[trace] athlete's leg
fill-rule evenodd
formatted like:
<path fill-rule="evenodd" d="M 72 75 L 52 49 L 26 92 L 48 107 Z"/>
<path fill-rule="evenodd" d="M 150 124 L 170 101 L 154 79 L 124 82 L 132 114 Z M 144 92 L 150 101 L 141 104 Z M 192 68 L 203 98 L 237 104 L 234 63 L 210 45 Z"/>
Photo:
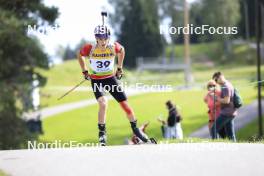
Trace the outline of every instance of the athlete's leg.
<path fill-rule="evenodd" d="M 107 99 L 105 96 L 102 96 L 97 99 L 99 106 L 98 119 L 98 123 L 101 124 L 105 124 L 106 118 L 106 112 L 108 104 Z"/>
<path fill-rule="evenodd" d="M 129 120 L 131 122 L 136 120 L 133 110 L 129 105 L 127 100 L 123 101 L 118 103 L 120 104 L 120 105 L 125 112 L 127 116 L 127 117 Z"/>
<path fill-rule="evenodd" d="M 115 77 L 114 77 L 107 79 L 109 86 L 110 84 L 112 89 L 108 92 L 115 98 L 115 100 L 119 102 L 120 105 L 125 112 L 130 122 L 133 133 L 140 139 L 144 142 L 148 142 L 147 136 L 142 132 L 138 129 L 137 125 L 137 121 L 135 117 L 134 113 L 131 107 L 128 105 L 127 98 L 123 90 L 119 85 Z"/>
<path fill-rule="evenodd" d="M 146 135 L 144 135 L 144 133 L 140 131 L 138 127 L 137 126 L 137 119 L 135 117 L 133 110 L 128 104 L 127 100 L 123 100 L 125 101 L 119 102 L 121 107 L 122 107 L 122 108 L 126 113 L 128 119 L 129 119 L 133 133 L 144 142 L 147 142 L 148 140 Z"/>
<path fill-rule="evenodd" d="M 101 85 L 101 80 L 93 80 L 92 78 L 91 82 L 94 94 L 97 100 L 99 106 L 98 117 L 98 121 L 99 137 L 99 141 L 100 145 L 106 145 L 106 139 L 107 141 L 106 134 L 106 128 L 105 123 L 106 119 L 107 101 L 106 97 L 104 97 L 104 93 L 105 94 L 101 88 L 99 88 Z"/>
<path fill-rule="evenodd" d="M 108 105 L 106 97 L 102 96 L 97 99 L 99 105 L 98 120 L 99 137 L 99 143 L 103 146 L 107 145 L 106 144 L 107 139 L 106 134 L 106 124 L 105 126 L 106 117 L 107 103 Z"/>

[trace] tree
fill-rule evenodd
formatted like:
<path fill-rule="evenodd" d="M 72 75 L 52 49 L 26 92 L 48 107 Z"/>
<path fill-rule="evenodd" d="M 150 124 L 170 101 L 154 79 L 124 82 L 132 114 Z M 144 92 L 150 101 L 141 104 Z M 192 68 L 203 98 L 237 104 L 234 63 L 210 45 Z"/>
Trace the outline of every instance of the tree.
<path fill-rule="evenodd" d="M 124 17 L 118 21 L 115 17 L 114 23 L 121 22 L 119 34 L 118 32 L 117 35 L 121 43 L 125 46 L 126 50 L 126 57 L 125 64 L 130 67 L 134 67 L 136 64 L 136 57 L 156 57 L 162 54 L 163 48 L 162 37 L 159 32 L 159 21 L 158 10 L 157 5 L 155 0 L 149 0 L 147 4 L 144 0 L 129 0 L 125 4 L 124 1 L 122 5 L 127 4 L 129 5 L 124 7 L 120 6 L 115 9 L 121 8 L 125 9 L 119 10 L 122 15 L 118 14 L 116 15 Z M 113 5 L 121 4 L 121 1 L 117 0 Z"/>
<path fill-rule="evenodd" d="M 129 0 L 108 0 L 111 5 L 115 8 L 115 10 L 114 14 L 110 14 L 109 16 L 111 24 L 114 28 L 114 31 L 112 33 L 116 34 L 117 36 L 120 35 L 121 31 L 121 25 L 123 22 L 125 18 L 124 15 L 129 9 Z"/>
<path fill-rule="evenodd" d="M 255 18 L 256 18 L 255 13 L 255 8 L 256 4 L 254 3 L 257 1 L 253 0 L 240 0 L 240 8 L 241 18 L 239 24 L 239 35 L 244 38 L 246 38 L 246 29 L 245 25 L 246 21 L 246 17 L 245 10 L 247 10 L 248 14 L 248 21 L 249 37 L 254 37 L 255 35 L 256 29 L 255 31 L 256 26 L 255 28 L 256 23 Z"/>
<path fill-rule="evenodd" d="M 91 41 L 87 41 L 84 39 L 80 39 L 82 40 L 78 43 L 72 48 L 68 45 L 65 47 L 61 46 L 57 48 L 57 53 L 56 53 L 59 57 L 63 58 L 64 61 L 69 60 L 76 59 L 75 56 L 76 58 L 76 53 L 80 51 L 80 50 L 85 44 L 90 43 L 94 43 Z"/>
<path fill-rule="evenodd" d="M 36 38 L 27 36 L 27 25 L 39 24 L 53 24 L 58 15 L 58 9 L 54 7 L 46 7 L 41 0 L 16 0 L 8 1 L 0 0 L 0 77 L 0 136 L 0 149 L 4 149 L 19 148 L 25 141 L 30 139 L 32 135 L 29 135 L 24 122 L 20 117 L 24 109 L 21 96 L 20 95 L 28 90 L 33 80 L 33 74 L 36 74 L 42 85 L 45 83 L 45 79 L 38 73 L 36 68 L 41 68 L 48 69 L 48 59 L 46 54 L 42 50 L 42 48 Z"/>
<path fill-rule="evenodd" d="M 216 27 L 220 26 L 227 27 L 232 27 L 238 25 L 240 18 L 240 5 L 239 0 L 231 0 L 233 1 L 227 0 L 217 0 L 213 1 L 209 0 L 201 0 L 201 2 L 203 6 L 203 8 L 201 12 L 204 18 L 205 25 L 206 24 Z M 222 36 L 217 34 L 214 36 L 218 39 L 223 39 L 225 40 L 229 38 L 229 36 L 225 35 Z"/>
<path fill-rule="evenodd" d="M 183 15 L 184 9 L 184 1 L 182 0 L 165 0 L 167 1 L 161 0 L 157 0 L 159 7 L 160 15 L 159 13 L 160 19 L 161 21 L 167 19 L 171 20 L 170 21 L 170 26 L 177 27 L 184 26 L 184 13 Z M 178 34 L 171 34 L 170 36 L 172 41 L 174 44 L 179 43 L 183 43 L 184 39 L 184 38 L 183 34 L 176 35 Z"/>
<path fill-rule="evenodd" d="M 190 24 L 193 24 L 193 26 L 201 26 L 205 24 L 206 24 L 205 20 L 202 13 L 203 8 L 203 4 L 199 1 L 195 1 L 197 2 L 192 3 L 190 7 Z M 205 33 L 204 35 L 195 34 L 190 35 L 190 42 L 193 43 L 207 42 L 211 42 L 213 40 L 213 36 L 209 34 Z"/>
<path fill-rule="evenodd" d="M 203 3 L 203 8 L 202 13 L 204 17 L 205 23 L 211 26 L 216 27 L 234 27 L 238 26 L 240 18 L 240 5 L 239 0 L 231 0 L 233 1 L 227 0 L 217 0 L 213 1 L 209 0 L 201 0 L 202 5 Z M 230 39 L 234 36 L 225 34 L 220 35 L 218 34 L 214 34 L 213 37 L 218 40 L 223 41 L 224 51 L 225 55 L 221 58 L 222 61 L 226 61 L 230 55 L 231 53 L 231 46 Z"/>
<path fill-rule="evenodd" d="M 64 61 L 68 60 L 75 59 L 76 55 L 76 51 L 75 51 L 72 49 L 71 48 L 69 45 L 67 45 L 64 51 L 63 58 Z"/>

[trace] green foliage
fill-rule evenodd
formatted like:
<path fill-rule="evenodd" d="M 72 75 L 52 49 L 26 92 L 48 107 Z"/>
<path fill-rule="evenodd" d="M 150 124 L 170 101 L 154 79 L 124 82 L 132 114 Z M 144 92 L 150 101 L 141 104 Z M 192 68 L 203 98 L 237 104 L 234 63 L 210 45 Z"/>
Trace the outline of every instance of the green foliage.
<path fill-rule="evenodd" d="M 62 56 L 63 60 L 67 60 L 74 59 L 76 56 L 76 51 L 75 51 L 72 49 L 71 48 L 69 45 L 67 45 L 64 51 L 63 58 Z"/>
<path fill-rule="evenodd" d="M 233 1 L 227 0 L 217 0 L 213 1 L 209 0 L 202 0 L 203 6 L 203 13 L 204 17 L 208 23 L 209 24 L 215 26 L 229 26 L 236 25 L 238 21 L 240 18 L 239 8 L 240 8 L 239 0 L 231 0 Z"/>
<path fill-rule="evenodd" d="M 221 44 L 217 42 L 212 42 L 208 43 L 204 43 L 194 44 L 190 45 L 190 53 L 192 60 L 193 63 L 197 62 L 201 58 L 210 59 L 208 60 L 215 61 L 220 60 L 221 57 L 223 53 L 222 51 Z M 175 44 L 177 45 L 169 46 L 166 49 L 166 56 L 169 57 L 169 53 L 171 50 L 172 47 L 175 54 L 175 58 L 176 57 L 178 62 L 184 62 L 184 45 L 179 45 Z"/>
<path fill-rule="evenodd" d="M 162 38 L 159 32 L 159 26 L 158 21 L 159 23 L 158 9 L 155 0 L 149 0 L 147 4 L 142 0 L 128 0 L 128 7 L 119 6 L 115 8 L 124 8 L 126 9 L 119 12 L 123 14 L 115 14 L 119 16 L 118 17 L 122 16 L 124 18 L 121 22 L 120 30 L 118 34 L 118 37 L 121 43 L 125 46 L 126 50 L 126 56 L 125 65 L 133 68 L 136 64 L 136 58 L 141 56 L 146 57 L 155 57 L 160 55 L 163 50 Z M 115 4 L 120 4 L 118 0 Z"/>
<path fill-rule="evenodd" d="M 13 14 L 16 18 L 20 20 L 25 20 L 25 22 L 30 22 L 28 21 L 35 22 L 46 23 L 53 24 L 59 14 L 57 8 L 53 6 L 52 7 L 48 7 L 44 5 L 42 0 L 14 0 L 10 1 L 0 0 L 0 3 L 1 11 L 4 10 L 9 12 Z"/>
<path fill-rule="evenodd" d="M 255 35 L 256 30 L 255 24 L 256 26 L 256 20 L 255 22 L 256 17 L 255 10 L 256 5 L 255 2 L 257 1 L 247 0 L 240 0 L 240 7 L 241 19 L 239 23 L 239 36 L 240 36 L 246 39 L 246 29 L 245 25 L 246 21 L 246 18 L 248 18 L 249 37 L 254 37 Z M 248 12 L 248 16 L 246 16 L 246 12 L 244 11 L 246 11 Z"/>
<path fill-rule="evenodd" d="M 158 7 L 161 13 L 160 14 L 160 20 L 168 19 L 169 18 L 171 20 L 170 25 L 171 26 L 175 27 L 184 26 L 184 15 L 183 11 L 184 5 L 184 1 L 180 0 L 165 0 L 167 1 L 161 0 L 156 0 L 158 4 Z M 183 34 L 175 35 L 177 34 L 171 34 L 170 36 L 174 44 L 175 43 L 183 43 L 184 39 Z"/>
<path fill-rule="evenodd" d="M 68 45 L 64 48 L 63 46 L 59 46 L 58 50 L 57 50 L 59 57 L 60 55 L 63 59 L 64 60 L 70 60 L 75 59 L 76 55 L 76 53 L 80 51 L 80 50 L 85 44 L 89 43 L 93 43 L 94 42 L 85 41 L 87 40 L 83 39 L 73 48 L 72 48 Z"/>
<path fill-rule="evenodd" d="M 125 18 L 124 19 L 124 14 L 128 11 L 130 7 L 129 6 L 129 0 L 108 0 L 109 4 L 111 4 L 115 9 L 115 10 L 114 14 L 111 14 L 109 15 L 110 21 L 115 30 L 110 33 L 114 33 L 118 36 L 122 32 L 121 29 L 121 25 L 123 22 Z"/>
<path fill-rule="evenodd" d="M 21 148 L 25 145 L 25 141 L 30 139 L 35 136 L 29 134 L 28 130 L 27 132 L 25 121 L 19 118 L 18 117 L 20 113 L 20 112 L 15 105 L 16 103 L 16 95 L 13 95 L 14 91 L 3 83 L 1 81 L 0 86 L 1 87 L 0 92 L 1 97 L 0 104 L 0 149 L 10 149 Z"/>
<path fill-rule="evenodd" d="M 26 129 L 25 122 L 23 122 L 21 118 L 21 113 L 26 110 L 24 106 L 22 95 L 26 92 L 28 92 L 33 79 L 33 73 L 39 79 L 42 85 L 45 83 L 45 79 L 40 74 L 36 73 L 35 68 L 40 67 L 38 68 L 48 69 L 48 59 L 46 55 L 43 51 L 39 43 L 35 38 L 27 36 L 27 25 L 34 23 L 36 24 L 46 23 L 53 24 L 58 15 L 58 10 L 54 7 L 45 7 L 41 0 L 36 0 L 32 1 L 26 0 L 21 0 L 5 1 L 1 0 L 0 3 L 0 76 L 0 120 L 0 149 L 20 148 L 22 143 L 30 137 Z"/>
<path fill-rule="evenodd" d="M 241 8 L 242 0 L 213 0 L 215 1 L 209 0 L 199 0 L 189 4 L 189 23 L 195 26 L 209 25 L 214 26 L 237 26 L 239 24 L 239 29 L 244 27 L 245 16 L 240 16 L 245 12 Z M 165 0 L 167 1 L 160 0 L 156 0 L 159 5 L 159 9 L 161 12 L 160 16 L 161 20 L 171 20 L 170 26 L 184 26 L 184 18 L 183 14 L 184 8 L 184 4 L 182 0 Z M 201 35 L 194 34 L 190 35 L 190 43 L 210 42 L 214 40 L 222 40 L 228 38 L 228 36 L 218 35 L 213 35 L 206 33 L 207 34 Z M 253 3 L 249 2 L 251 0 L 248 0 L 249 7 L 250 19 L 250 32 L 254 31 L 253 23 L 254 19 L 252 17 L 254 13 L 252 6 Z M 170 36 L 174 44 L 175 43 L 183 43 L 183 34 L 178 35 L 174 34 Z"/>
<path fill-rule="evenodd" d="M 216 27 L 221 26 L 226 27 L 230 27 L 235 26 L 239 23 L 240 17 L 240 5 L 239 0 L 231 0 L 233 1 L 227 0 L 213 0 L 215 1 L 209 0 L 201 0 L 201 2 L 203 6 L 203 8 L 201 12 L 204 18 L 204 23 Z M 229 36 L 225 35 L 219 35 L 215 34 L 214 37 L 221 40 L 229 38 Z"/>

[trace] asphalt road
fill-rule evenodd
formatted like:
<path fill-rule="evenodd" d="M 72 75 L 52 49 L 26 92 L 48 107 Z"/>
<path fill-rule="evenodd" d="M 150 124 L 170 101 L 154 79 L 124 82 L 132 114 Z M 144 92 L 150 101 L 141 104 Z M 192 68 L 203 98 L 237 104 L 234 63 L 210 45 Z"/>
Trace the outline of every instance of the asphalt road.
<path fill-rule="evenodd" d="M 94 147 L 63 149 L 44 149 L 24 150 L 0 151 L 0 169 L 13 176 L 95 176 L 100 175 L 109 176 L 130 175 L 147 176 L 151 175 L 178 176 L 203 176 L 207 175 L 222 176 L 246 176 L 250 175 L 255 176 L 264 176 L 264 144 L 210 143 L 184 143 L 182 144 L 170 144 L 148 145 L 126 146 Z"/>

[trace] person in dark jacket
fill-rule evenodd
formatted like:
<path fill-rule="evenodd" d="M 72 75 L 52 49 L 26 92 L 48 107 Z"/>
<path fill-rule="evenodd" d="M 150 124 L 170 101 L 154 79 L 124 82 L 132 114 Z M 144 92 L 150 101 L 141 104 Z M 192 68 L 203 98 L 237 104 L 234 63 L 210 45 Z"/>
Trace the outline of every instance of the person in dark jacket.
<path fill-rule="evenodd" d="M 175 105 L 170 100 L 166 102 L 166 106 L 169 112 L 168 116 L 167 121 L 164 120 L 160 118 L 158 118 L 158 122 L 159 120 L 162 124 L 162 128 L 161 126 L 163 137 L 167 139 L 175 138 L 178 139 L 183 139 L 183 132 L 181 127 L 181 123 L 182 118 L 177 109 Z"/>

